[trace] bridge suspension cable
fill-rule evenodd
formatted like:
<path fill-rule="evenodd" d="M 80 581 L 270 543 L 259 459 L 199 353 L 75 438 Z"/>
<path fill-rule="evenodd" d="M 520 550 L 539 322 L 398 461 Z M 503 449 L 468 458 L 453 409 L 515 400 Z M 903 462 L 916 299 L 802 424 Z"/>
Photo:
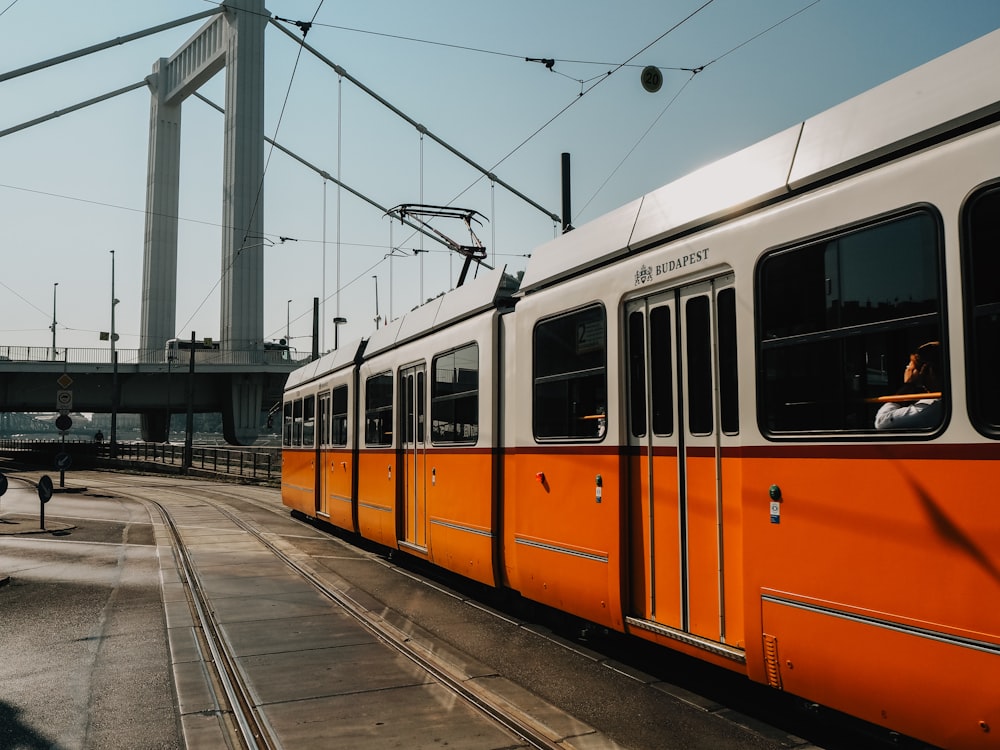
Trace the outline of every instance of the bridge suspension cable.
<path fill-rule="evenodd" d="M 414 120 L 360 81 L 349 74 L 344 68 L 330 60 L 304 40 L 299 38 L 273 18 L 269 22 L 295 41 L 342 77 L 348 80 L 364 92 L 423 134 L 428 136 L 441 146 L 465 162 L 486 177 L 544 214 L 554 222 L 561 223 L 560 217 L 542 206 L 457 149 L 452 146 L 421 124 Z"/>
<path fill-rule="evenodd" d="M 0 83 L 24 75 L 101 51 L 158 33 L 217 14 L 224 10 L 220 7 L 190 15 L 174 21 L 161 24 L 134 33 L 119 37 L 47 60 L 4 73 L 0 73 Z"/>

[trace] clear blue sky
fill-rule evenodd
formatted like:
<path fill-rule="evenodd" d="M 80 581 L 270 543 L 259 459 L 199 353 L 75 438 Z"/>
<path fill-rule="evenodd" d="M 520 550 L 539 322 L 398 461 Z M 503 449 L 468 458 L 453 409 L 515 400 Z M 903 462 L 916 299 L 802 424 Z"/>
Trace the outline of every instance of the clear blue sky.
<path fill-rule="evenodd" d="M 508 0 L 502 3 L 455 1 L 353 3 L 313 0 L 271 0 L 267 8 L 278 17 L 315 22 L 306 40 L 409 116 L 554 213 L 560 213 L 560 153 L 573 154 L 573 223 L 577 226 L 712 160 L 757 141 L 1000 26 L 998 0 L 735 0 L 649 0 Z M 118 346 L 138 347 L 149 107 L 148 91 L 142 89 L 0 139 L 0 346 L 50 346 L 54 283 L 57 287 L 57 347 L 104 348 L 98 332 L 110 328 L 111 253 L 115 249 Z M 420 202 L 473 208 L 491 219 L 479 232 L 493 262 L 521 271 L 531 250 L 554 236 L 553 222 L 458 161 L 355 88 L 279 32 L 267 30 L 266 134 L 321 167 L 342 180 L 384 206 Z M 461 264 L 428 239 L 415 257 L 421 239 L 345 192 L 337 228 L 337 189 L 323 180 L 278 152 L 269 157 L 264 187 L 266 234 L 297 238 L 266 251 L 265 337 L 282 338 L 289 322 L 294 345 L 308 352 L 313 297 L 326 297 L 325 318 L 333 318 L 338 303 L 336 261 L 339 252 L 341 341 L 364 335 L 374 326 L 376 280 L 380 313 L 396 315 L 452 286 Z M 183 109 L 177 334 L 218 337 L 223 119 L 202 102 L 190 98 Z M 168 4 L 127 0 L 0 0 L 0 72 L 6 72 L 211 8 L 209 0 L 172 0 Z M 169 57 L 200 27 L 199 22 L 0 84 L 0 131 L 141 80 L 159 57 Z M 646 64 L 664 68 L 664 86 L 656 95 L 643 92 L 638 72 Z M 201 90 L 219 104 L 223 103 L 222 73 Z M 461 242 L 469 241 L 461 224 L 435 224 Z M 556 59 L 552 71 L 524 57 Z M 332 325 L 326 324 L 324 349 L 332 346 Z M 387 260 L 391 240 L 399 257 Z"/>

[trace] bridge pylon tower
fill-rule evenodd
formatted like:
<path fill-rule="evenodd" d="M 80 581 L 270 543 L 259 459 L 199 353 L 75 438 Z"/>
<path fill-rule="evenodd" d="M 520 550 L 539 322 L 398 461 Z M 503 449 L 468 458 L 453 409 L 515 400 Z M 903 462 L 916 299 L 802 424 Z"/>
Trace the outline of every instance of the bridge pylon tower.
<path fill-rule="evenodd" d="M 269 16 L 262 0 L 228 0 L 219 14 L 208 21 L 173 56 L 156 61 L 147 82 L 152 95 L 149 143 L 140 348 L 163 352 L 166 341 L 179 335 L 176 330 L 179 176 L 182 102 L 224 67 L 226 71 L 221 279 L 220 350 L 263 352 L 264 33 Z M 249 374 L 233 377 L 229 394 L 223 400 L 223 421 L 227 442 L 239 445 L 251 444 L 259 434 L 265 377 Z M 156 412 L 142 415 L 143 439 L 166 440 L 169 414 Z"/>

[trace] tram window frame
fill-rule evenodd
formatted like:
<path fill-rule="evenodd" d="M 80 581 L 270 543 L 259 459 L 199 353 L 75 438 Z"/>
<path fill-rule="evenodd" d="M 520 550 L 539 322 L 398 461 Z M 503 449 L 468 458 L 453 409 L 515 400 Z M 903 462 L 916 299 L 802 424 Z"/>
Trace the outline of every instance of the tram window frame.
<path fill-rule="evenodd" d="M 647 427 L 646 348 L 646 310 L 634 310 L 627 315 L 626 328 L 628 338 L 629 388 L 629 420 L 632 437 L 646 437 Z"/>
<path fill-rule="evenodd" d="M 631 433 L 634 438 L 646 437 L 648 428 L 647 399 L 651 400 L 652 433 L 658 437 L 670 437 L 674 431 L 673 364 L 673 321 L 672 308 L 668 305 L 659 305 L 643 310 L 635 310 L 629 313 L 626 323 L 629 358 L 629 414 Z M 647 390 L 647 371 L 649 375 L 649 385 Z"/>
<path fill-rule="evenodd" d="M 942 399 L 947 412 L 947 331 L 943 232 L 941 215 L 933 206 L 922 204 L 769 251 L 758 260 L 755 275 L 758 376 L 758 423 L 763 434 L 780 439 L 825 434 L 873 437 L 875 416 L 881 405 L 871 399 L 899 393 L 909 355 L 928 340 L 942 343 Z M 940 423 L 930 428 L 877 433 L 896 438 L 903 434 L 926 439 L 941 430 L 947 421 L 944 413 Z M 861 288 L 869 292 L 866 301 L 861 301 Z"/>
<path fill-rule="evenodd" d="M 603 304 L 596 303 L 535 321 L 532 337 L 532 427 L 535 440 L 542 442 L 601 442 L 607 437 L 608 399 L 607 370 L 608 331 L 606 310 Z"/>
<path fill-rule="evenodd" d="M 711 299 L 705 294 L 700 294 L 685 300 L 685 312 L 686 334 L 685 359 L 687 374 L 687 400 L 688 430 L 693 435 L 705 436 L 714 433 L 713 378 L 709 375 L 712 371 L 712 348 L 713 340 L 711 306 Z"/>
<path fill-rule="evenodd" d="M 1000 271 L 1000 201 L 1000 179 L 981 187 L 969 196 L 962 208 L 961 221 L 961 246 L 965 324 L 967 387 L 967 405 L 972 425 L 984 436 L 995 439 L 1000 438 L 1000 392 L 995 385 L 995 374 L 1000 366 L 1000 293 L 996 286 L 997 275 Z"/>
<path fill-rule="evenodd" d="M 732 285 L 718 290 L 716 297 L 716 327 L 718 339 L 719 363 L 720 424 L 723 433 L 730 436 L 739 434 L 739 405 L 738 386 L 739 380 L 736 290 Z"/>
<path fill-rule="evenodd" d="M 330 445 L 334 447 L 346 447 L 348 443 L 348 386 L 345 384 L 334 387 L 331 392 L 330 438 Z"/>
<path fill-rule="evenodd" d="M 391 371 L 384 371 L 366 378 L 365 396 L 365 447 L 391 447 L 393 434 L 393 375 Z"/>
<path fill-rule="evenodd" d="M 431 444 L 452 444 L 475 445 L 479 438 L 479 381 L 480 359 L 478 342 L 473 342 L 433 356 L 431 366 Z M 442 377 L 450 373 L 451 377 Z"/>
<path fill-rule="evenodd" d="M 668 437 L 674 434 L 674 409 L 675 405 L 673 384 L 674 372 L 673 340 L 674 336 L 674 321 L 673 308 L 667 305 L 658 305 L 649 312 L 650 345 L 652 350 L 650 354 L 650 366 L 652 406 L 652 427 L 654 435 L 661 437 Z"/>
<path fill-rule="evenodd" d="M 282 432 L 282 445 L 285 447 L 292 447 L 293 443 L 293 400 L 284 401 L 283 407 Z"/>
<path fill-rule="evenodd" d="M 303 398 L 302 423 L 302 432 L 301 441 L 302 447 L 310 448 L 315 447 L 315 438 L 316 414 L 315 405 L 316 401 L 315 396 L 310 395 Z"/>
<path fill-rule="evenodd" d="M 303 402 L 301 398 L 293 400 L 292 425 L 292 443 L 293 447 L 302 447 L 302 433 L 303 423 L 302 416 Z"/>

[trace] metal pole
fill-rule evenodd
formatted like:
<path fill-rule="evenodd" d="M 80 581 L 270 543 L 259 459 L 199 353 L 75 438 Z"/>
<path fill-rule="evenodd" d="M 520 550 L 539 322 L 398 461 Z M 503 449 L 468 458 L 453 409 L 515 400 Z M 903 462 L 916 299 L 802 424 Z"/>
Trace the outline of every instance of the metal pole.
<path fill-rule="evenodd" d="M 56 328 L 57 324 L 56 309 L 57 292 L 58 282 L 53 283 L 53 307 L 51 331 L 52 331 L 52 351 L 51 358 L 54 362 L 56 358 Z"/>
<path fill-rule="evenodd" d="M 293 300 L 289 299 L 286 305 L 286 345 L 290 346 L 290 305 Z"/>
<path fill-rule="evenodd" d="M 313 303 L 313 321 L 312 338 L 313 342 L 312 349 L 312 360 L 314 361 L 319 358 L 319 298 L 314 296 Z"/>
<path fill-rule="evenodd" d="M 339 327 L 347 322 L 346 318 L 338 316 L 338 317 L 333 318 L 334 329 L 335 333 L 335 341 L 334 350 L 339 349 Z"/>
<path fill-rule="evenodd" d="M 562 231 L 565 233 L 572 230 L 571 219 L 571 195 L 570 172 L 570 154 L 565 152 L 561 154 L 562 198 Z"/>
<path fill-rule="evenodd" d="M 118 361 L 116 349 L 115 314 L 115 309 L 119 301 L 115 296 L 115 250 L 110 250 L 112 263 L 111 272 L 111 310 L 110 345 L 112 364 L 112 405 L 109 456 L 113 459 L 117 457 L 117 414 L 119 402 L 118 379 Z"/>
<path fill-rule="evenodd" d="M 194 387 L 195 357 L 195 331 L 191 331 L 191 341 L 189 365 L 189 376 L 187 386 L 187 412 L 184 454 L 182 465 L 182 471 L 185 473 L 191 468 L 193 456 L 193 409 Z"/>

